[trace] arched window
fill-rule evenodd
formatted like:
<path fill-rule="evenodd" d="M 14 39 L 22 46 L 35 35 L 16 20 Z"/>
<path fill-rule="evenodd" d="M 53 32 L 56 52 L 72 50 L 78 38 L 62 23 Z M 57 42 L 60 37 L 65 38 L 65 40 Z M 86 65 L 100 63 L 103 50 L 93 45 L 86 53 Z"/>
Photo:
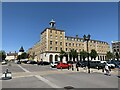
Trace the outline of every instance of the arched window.
<path fill-rule="evenodd" d="M 49 61 L 50 63 L 53 62 L 53 55 L 50 55 L 49 57 Z"/>
<path fill-rule="evenodd" d="M 55 55 L 55 61 L 58 61 L 58 55 Z"/>

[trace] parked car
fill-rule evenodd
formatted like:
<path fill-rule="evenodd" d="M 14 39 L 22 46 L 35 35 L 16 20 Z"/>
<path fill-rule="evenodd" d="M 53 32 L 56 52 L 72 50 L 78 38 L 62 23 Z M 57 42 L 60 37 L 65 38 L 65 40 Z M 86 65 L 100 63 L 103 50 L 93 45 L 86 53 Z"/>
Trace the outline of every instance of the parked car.
<path fill-rule="evenodd" d="M 115 65 L 116 68 L 120 68 L 120 61 L 116 60 L 110 60 L 112 61 L 108 61 Z"/>
<path fill-rule="evenodd" d="M 90 65 L 90 68 L 98 68 L 98 67 L 100 64 L 101 63 L 100 60 L 92 60 L 94 61 L 89 61 Z M 81 61 L 76 63 L 78 63 L 78 66 L 83 67 L 89 66 L 88 65 L 88 61 Z"/>
<path fill-rule="evenodd" d="M 50 63 L 46 61 L 42 61 L 38 62 L 38 65 L 50 65 Z"/>
<path fill-rule="evenodd" d="M 115 64 L 114 64 L 109 61 L 106 63 L 110 68 L 115 68 Z"/>
<path fill-rule="evenodd" d="M 17 64 L 21 64 L 21 61 L 17 61 Z"/>
<path fill-rule="evenodd" d="M 27 64 L 27 62 L 30 60 L 24 60 L 26 61 L 22 61 L 22 63 Z"/>
<path fill-rule="evenodd" d="M 106 63 L 104 62 L 102 62 L 98 64 L 98 68 L 101 69 L 105 68 Z"/>
<path fill-rule="evenodd" d="M 80 67 L 86 67 L 88 65 L 88 61 L 80 61 L 79 64 Z"/>
<path fill-rule="evenodd" d="M 59 62 L 61 63 L 58 63 L 57 67 L 56 65 L 57 69 L 62 69 L 60 68 L 65 69 L 72 66 L 68 65 L 70 64 Z"/>
<path fill-rule="evenodd" d="M 82 63 L 79 61 L 75 63 L 79 66 L 77 67 L 82 67 Z"/>
<path fill-rule="evenodd" d="M 8 63 L 4 60 L 3 62 L 2 60 L 2 65 L 4 65 Z"/>
<path fill-rule="evenodd" d="M 37 62 L 32 60 L 30 60 L 26 63 L 29 64 L 37 64 Z"/>
<path fill-rule="evenodd" d="M 94 61 L 90 61 L 90 68 L 98 68 L 99 64 L 100 66 L 101 61 L 99 60 L 92 60 Z"/>
<path fill-rule="evenodd" d="M 20 59 L 21 63 L 28 64 L 26 63 L 30 60 L 26 59 L 22 59 L 21 61 Z"/>
<path fill-rule="evenodd" d="M 57 61 L 53 62 L 52 61 L 51 66 L 52 68 L 56 68 L 56 67 L 59 62 Z"/>
<path fill-rule="evenodd" d="M 71 67 L 73 63 L 74 65 L 74 62 L 72 61 L 67 61 L 67 64 Z"/>

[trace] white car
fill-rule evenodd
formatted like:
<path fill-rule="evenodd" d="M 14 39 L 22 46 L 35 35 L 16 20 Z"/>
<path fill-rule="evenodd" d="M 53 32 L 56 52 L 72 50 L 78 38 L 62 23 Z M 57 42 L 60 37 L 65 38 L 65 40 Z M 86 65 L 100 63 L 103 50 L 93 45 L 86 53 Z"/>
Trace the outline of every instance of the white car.
<path fill-rule="evenodd" d="M 115 68 L 115 64 L 112 64 L 108 62 L 107 61 L 107 65 L 111 68 Z"/>
<path fill-rule="evenodd" d="M 111 68 L 115 68 L 115 64 L 110 63 L 106 61 L 101 61 L 101 63 L 105 63 L 106 64 Z"/>
<path fill-rule="evenodd" d="M 3 65 L 8 63 L 6 61 L 2 61 L 2 65 Z"/>
<path fill-rule="evenodd" d="M 51 65 L 52 68 L 56 68 L 56 67 L 59 62 L 57 60 L 56 62 L 52 62 Z"/>

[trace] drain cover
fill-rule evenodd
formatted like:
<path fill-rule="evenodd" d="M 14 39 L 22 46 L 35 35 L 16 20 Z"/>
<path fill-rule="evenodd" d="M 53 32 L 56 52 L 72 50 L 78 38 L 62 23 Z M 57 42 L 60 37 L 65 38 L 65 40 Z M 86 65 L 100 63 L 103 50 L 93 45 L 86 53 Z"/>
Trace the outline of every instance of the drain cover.
<path fill-rule="evenodd" d="M 64 87 L 64 89 L 69 90 L 69 89 L 73 89 L 75 88 L 71 86 L 68 86 Z"/>

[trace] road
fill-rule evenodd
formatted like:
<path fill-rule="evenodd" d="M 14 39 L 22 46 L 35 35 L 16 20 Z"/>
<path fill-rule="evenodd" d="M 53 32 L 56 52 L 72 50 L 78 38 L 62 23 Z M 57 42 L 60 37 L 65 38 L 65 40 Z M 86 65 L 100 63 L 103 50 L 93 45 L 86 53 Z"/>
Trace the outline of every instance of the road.
<path fill-rule="evenodd" d="M 49 65 L 47 66 L 42 66 L 32 65 L 26 64 L 28 65 L 22 64 L 18 65 L 18 64 L 11 63 L 11 66 L 7 65 L 2 65 L 2 71 L 3 73 L 6 69 L 7 67 L 12 73 L 12 79 L 10 80 L 2 80 L 2 88 L 49 88 L 63 88 L 67 86 L 71 86 L 75 88 L 118 88 L 118 80 L 119 78 L 115 75 L 107 76 L 102 73 L 97 72 L 93 72 L 89 74 L 85 72 L 81 71 L 83 70 L 76 72 L 78 71 L 67 70 L 63 70 L 51 69 Z"/>

